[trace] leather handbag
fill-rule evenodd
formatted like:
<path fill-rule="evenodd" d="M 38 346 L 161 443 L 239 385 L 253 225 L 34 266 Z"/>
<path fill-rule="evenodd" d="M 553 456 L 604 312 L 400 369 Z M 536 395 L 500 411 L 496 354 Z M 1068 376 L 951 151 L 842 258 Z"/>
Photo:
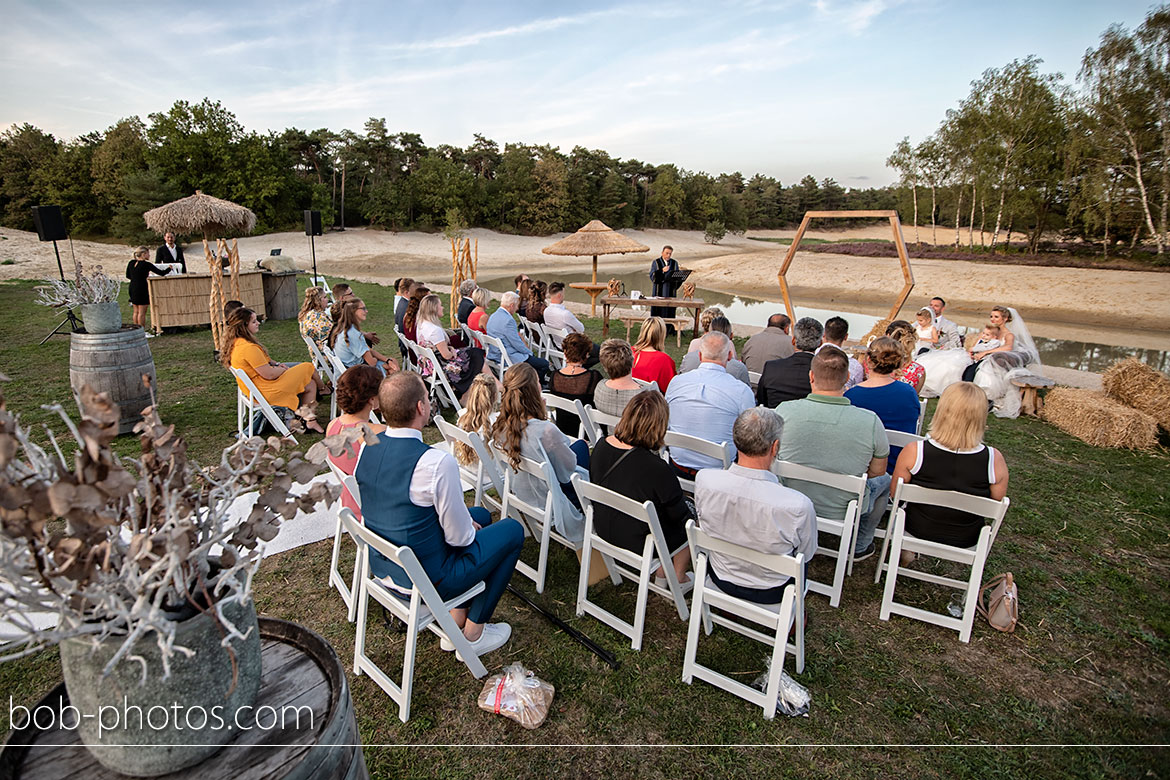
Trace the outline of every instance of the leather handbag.
<path fill-rule="evenodd" d="M 978 599 L 976 609 L 987 621 L 992 628 L 1002 632 L 1013 632 L 1018 621 L 1018 592 L 1012 573 L 1008 572 L 997 576 L 981 588 Z"/>

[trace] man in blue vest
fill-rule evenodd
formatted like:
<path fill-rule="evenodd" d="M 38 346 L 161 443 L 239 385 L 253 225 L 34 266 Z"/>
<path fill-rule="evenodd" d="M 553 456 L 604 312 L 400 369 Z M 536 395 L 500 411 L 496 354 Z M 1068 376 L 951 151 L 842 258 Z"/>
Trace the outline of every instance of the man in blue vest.
<path fill-rule="evenodd" d="M 421 378 L 413 372 L 398 372 L 383 380 L 379 392 L 380 411 L 388 427 L 376 444 L 363 447 L 354 473 L 361 492 L 363 521 L 366 527 L 394 544 L 410 546 L 441 597 L 449 600 L 482 580 L 486 589 L 451 614 L 479 656 L 505 645 L 512 630 L 507 623 L 488 623 L 513 573 L 525 537 L 521 524 L 507 517 L 493 524 L 488 511 L 480 507 L 466 508 L 457 463 L 450 454 L 423 444 L 421 432 L 431 417 L 428 392 Z M 371 572 L 392 590 L 408 595 L 412 586 L 404 570 L 374 550 L 370 551 Z M 450 651 L 453 647 L 444 640 L 442 649 Z"/>

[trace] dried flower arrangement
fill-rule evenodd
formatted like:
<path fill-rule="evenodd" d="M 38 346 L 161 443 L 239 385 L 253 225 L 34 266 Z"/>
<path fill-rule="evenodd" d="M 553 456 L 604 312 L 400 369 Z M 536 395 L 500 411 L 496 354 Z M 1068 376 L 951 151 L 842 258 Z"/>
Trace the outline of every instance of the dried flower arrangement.
<path fill-rule="evenodd" d="M 109 447 L 118 430 L 119 410 L 107 397 L 84 386 L 80 396 L 81 420 L 76 426 L 59 405 L 45 406 L 60 416 L 78 447 L 68 456 L 50 430 L 48 450 L 36 444 L 0 398 L 0 581 L 0 618 L 16 628 L 20 636 L 0 649 L 0 661 L 23 656 L 71 637 L 121 640 L 121 646 L 104 668 L 105 675 L 123 658 L 138 661 L 145 681 L 148 663 L 135 650 L 137 643 L 153 639 L 162 661 L 161 678 L 166 679 L 175 653 L 190 653 L 174 643 L 177 609 L 212 613 L 228 638 L 240 635 L 221 610 L 224 603 L 247 603 L 261 556 L 260 542 L 275 538 L 281 521 L 337 497 L 338 487 L 319 483 L 298 496 L 290 492 L 294 484 L 312 480 L 329 450 L 341 451 L 366 431 L 316 444 L 308 455 L 285 451 L 289 443 L 276 437 L 247 439 L 224 451 L 219 466 L 203 470 L 187 459 L 185 441 L 161 421 L 154 406 L 146 408 L 134 432 L 141 434 L 141 458 L 121 458 Z M 251 490 L 259 493 L 251 514 L 236 525 L 227 511 L 233 500 Z M 38 613 L 54 614 L 56 626 L 38 627 L 33 617 Z M 218 575 L 211 562 L 218 555 Z"/>
<path fill-rule="evenodd" d="M 117 303 L 121 282 L 105 274 L 101 265 L 96 266 L 92 273 L 83 273 L 79 264 L 75 264 L 75 275 L 73 279 L 45 280 L 44 285 L 40 290 L 35 302 L 46 306 L 71 308 L 82 305 L 113 302 Z"/>

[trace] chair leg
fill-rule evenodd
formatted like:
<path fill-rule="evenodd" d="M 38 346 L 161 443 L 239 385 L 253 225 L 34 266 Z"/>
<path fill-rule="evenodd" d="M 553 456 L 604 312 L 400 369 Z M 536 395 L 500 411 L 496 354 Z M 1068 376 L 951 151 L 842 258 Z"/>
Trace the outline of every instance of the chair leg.
<path fill-rule="evenodd" d="M 353 668 L 355 676 L 360 677 L 363 673 L 361 663 L 365 653 L 365 645 L 368 616 L 368 594 L 364 576 L 359 584 L 359 591 L 355 596 L 355 601 L 358 605 L 354 652 L 354 659 Z"/>
<path fill-rule="evenodd" d="M 895 516 L 898 511 L 891 498 L 890 505 L 890 511 L 884 536 L 880 555 L 878 559 L 874 577 L 875 584 L 879 583 L 884 569 L 886 565 L 885 562 L 894 526 Z"/>
<path fill-rule="evenodd" d="M 650 575 L 653 558 L 653 537 L 648 535 L 643 552 L 643 559 L 638 584 L 636 606 L 635 604 L 634 635 L 632 642 L 632 649 L 640 651 L 643 637 L 645 620 L 648 603 L 648 598 Z"/>
<path fill-rule="evenodd" d="M 351 584 L 351 601 L 349 607 L 348 620 L 352 623 L 356 618 L 356 613 L 358 605 L 357 600 L 357 594 L 359 582 L 359 575 L 360 549 L 358 557 L 355 561 Z"/>
<path fill-rule="evenodd" d="M 692 600 L 690 620 L 688 626 L 687 641 L 684 654 L 683 674 L 682 679 L 683 683 L 691 684 L 693 679 L 693 670 L 696 656 L 699 637 L 699 630 L 704 614 L 705 603 L 703 603 L 701 583 L 705 581 L 701 572 L 705 572 L 705 558 L 698 566 Z"/>
<path fill-rule="evenodd" d="M 401 698 L 399 709 L 399 718 L 404 723 L 409 721 L 414 669 L 418 638 L 418 604 L 419 600 L 416 594 L 412 601 L 407 628 L 407 634 L 404 651 L 403 669 L 401 687 Z"/>
<path fill-rule="evenodd" d="M 576 614 L 579 617 L 584 615 L 583 605 L 587 598 L 587 594 L 592 553 L 591 536 L 592 527 L 591 518 L 587 518 L 583 541 L 582 554 L 577 593 Z"/>
<path fill-rule="evenodd" d="M 900 559 L 903 543 L 902 531 L 904 522 L 900 516 L 895 522 L 895 527 L 892 535 L 896 537 L 891 546 L 890 555 L 879 618 L 888 622 L 891 613 L 897 576 L 900 565 Z"/>
<path fill-rule="evenodd" d="M 959 634 L 959 638 L 962 643 L 968 643 L 972 632 L 979 592 L 982 582 L 984 568 L 990 545 L 990 527 L 985 526 L 981 532 L 968 584 L 964 603 L 963 622 Z"/>
<path fill-rule="evenodd" d="M 786 599 L 778 616 L 777 633 L 770 664 L 768 680 L 765 690 L 764 718 L 769 719 L 774 718 L 777 706 L 779 684 L 783 670 L 784 659 L 786 654 L 788 629 L 792 619 L 792 598 Z"/>

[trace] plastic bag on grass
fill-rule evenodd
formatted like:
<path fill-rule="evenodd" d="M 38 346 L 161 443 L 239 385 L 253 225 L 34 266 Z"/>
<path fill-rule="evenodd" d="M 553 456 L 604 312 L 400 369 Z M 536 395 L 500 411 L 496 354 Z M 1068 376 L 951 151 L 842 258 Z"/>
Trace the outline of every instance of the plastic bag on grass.
<path fill-rule="evenodd" d="M 519 663 L 514 663 L 504 668 L 502 673 L 489 677 L 478 699 L 478 705 L 483 710 L 503 715 L 518 722 L 523 728 L 534 729 L 543 723 L 548 714 L 555 691 L 554 686 L 541 680 Z"/>
<path fill-rule="evenodd" d="M 811 700 L 811 695 L 806 688 L 781 670 L 780 680 L 778 688 L 778 711 L 791 717 L 801 716 L 808 717 Z M 762 691 L 766 691 L 770 669 L 771 656 L 765 656 L 765 670 L 752 682 L 752 687 Z"/>

